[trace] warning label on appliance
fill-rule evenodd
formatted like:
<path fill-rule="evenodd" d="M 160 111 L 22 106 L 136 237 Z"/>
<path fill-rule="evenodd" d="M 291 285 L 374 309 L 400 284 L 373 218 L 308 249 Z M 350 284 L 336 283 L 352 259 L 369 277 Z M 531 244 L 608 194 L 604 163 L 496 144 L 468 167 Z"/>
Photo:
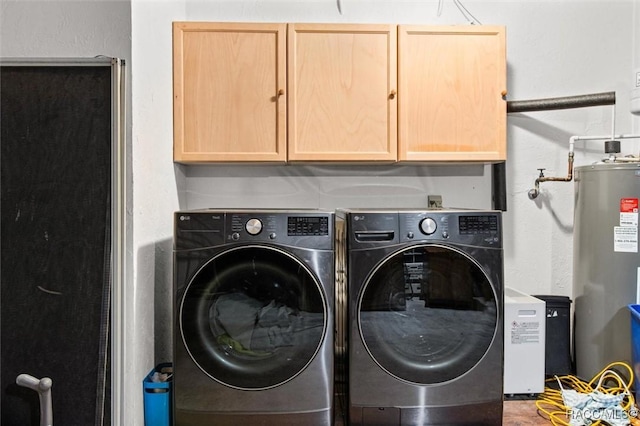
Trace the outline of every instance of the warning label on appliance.
<path fill-rule="evenodd" d="M 539 343 L 540 339 L 540 323 L 537 321 L 513 321 L 511 324 L 511 344 L 528 344 Z"/>
<path fill-rule="evenodd" d="M 636 253 L 638 250 L 638 226 L 614 226 L 614 252 L 632 252 Z"/>
<path fill-rule="evenodd" d="M 621 198 L 620 203 L 620 226 L 627 226 L 638 227 L 638 209 L 639 205 L 638 198 Z"/>

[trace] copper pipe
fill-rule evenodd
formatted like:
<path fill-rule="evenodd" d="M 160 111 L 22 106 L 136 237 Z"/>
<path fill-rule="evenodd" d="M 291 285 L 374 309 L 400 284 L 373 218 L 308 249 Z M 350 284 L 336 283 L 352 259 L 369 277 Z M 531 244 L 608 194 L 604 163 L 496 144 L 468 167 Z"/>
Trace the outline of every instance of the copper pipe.
<path fill-rule="evenodd" d="M 535 187 L 528 192 L 529 199 L 535 199 L 539 194 L 539 184 L 542 182 L 556 181 L 561 182 L 569 182 L 573 180 L 574 151 L 570 151 L 568 155 L 568 172 L 566 177 L 547 177 L 543 175 L 543 169 L 541 169 L 539 177 L 535 181 Z"/>

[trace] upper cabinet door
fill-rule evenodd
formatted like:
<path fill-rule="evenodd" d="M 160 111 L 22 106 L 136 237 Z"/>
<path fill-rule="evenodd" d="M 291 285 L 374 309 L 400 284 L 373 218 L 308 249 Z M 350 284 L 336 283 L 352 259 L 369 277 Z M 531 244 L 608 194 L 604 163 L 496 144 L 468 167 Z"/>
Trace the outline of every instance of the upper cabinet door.
<path fill-rule="evenodd" d="M 399 33 L 399 160 L 424 161 L 501 161 L 506 159 L 506 67 L 505 28 L 496 26 L 408 26 L 400 25 Z"/>
<path fill-rule="evenodd" d="M 174 160 L 178 162 L 262 161 L 286 162 L 286 24 L 175 22 L 173 27 L 174 119 Z"/>
<path fill-rule="evenodd" d="M 397 159 L 397 25 L 289 24 L 288 36 L 288 159 L 292 161 L 393 161 Z"/>

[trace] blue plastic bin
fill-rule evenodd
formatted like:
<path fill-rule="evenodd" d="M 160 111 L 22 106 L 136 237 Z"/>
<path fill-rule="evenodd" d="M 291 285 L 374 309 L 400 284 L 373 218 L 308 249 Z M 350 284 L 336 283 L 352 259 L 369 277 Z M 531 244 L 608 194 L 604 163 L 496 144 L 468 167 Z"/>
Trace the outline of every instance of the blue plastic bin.
<path fill-rule="evenodd" d="M 634 373 L 634 383 L 635 395 L 638 396 L 640 388 L 640 376 L 639 378 L 640 370 L 640 304 L 630 304 L 629 307 L 631 314 L 631 338 L 632 366 Z"/>
<path fill-rule="evenodd" d="M 170 377 L 168 381 L 162 382 L 152 382 L 151 378 L 155 372 L 159 372 L 168 368 L 172 368 L 172 363 L 163 363 L 158 365 L 153 369 L 149 373 L 143 380 L 144 418 L 145 426 L 170 426 L 173 424 L 172 413 L 172 378 Z"/>

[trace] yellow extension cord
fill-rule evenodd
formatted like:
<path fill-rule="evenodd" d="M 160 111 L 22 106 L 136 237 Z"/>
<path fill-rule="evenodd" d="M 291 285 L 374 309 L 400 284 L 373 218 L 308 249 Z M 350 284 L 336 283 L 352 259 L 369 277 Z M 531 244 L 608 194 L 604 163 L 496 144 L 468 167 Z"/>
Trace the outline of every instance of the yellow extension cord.
<path fill-rule="evenodd" d="M 613 362 L 602 370 L 588 383 L 574 376 L 570 375 L 547 379 L 546 382 L 555 382 L 560 381 L 564 389 L 572 389 L 580 393 L 590 393 L 596 390 L 606 394 L 611 394 L 618 395 L 625 392 L 627 395 L 621 403 L 622 407 L 629 415 L 632 425 L 640 425 L 640 419 L 635 418 L 637 415 L 634 398 L 630 390 L 632 386 L 634 377 L 632 368 L 627 364 L 623 362 Z M 567 416 L 569 408 L 564 405 L 561 390 L 545 387 L 544 392 L 537 397 L 536 404 L 539 415 L 549 420 L 552 425 L 559 425 L 566 426 L 570 425 Z M 621 367 L 627 371 L 628 383 L 621 381 L 620 375 L 610 372 L 614 367 Z M 594 426 L 607 424 L 599 420 L 591 424 Z M 610 385 L 605 387 L 606 383 Z"/>

